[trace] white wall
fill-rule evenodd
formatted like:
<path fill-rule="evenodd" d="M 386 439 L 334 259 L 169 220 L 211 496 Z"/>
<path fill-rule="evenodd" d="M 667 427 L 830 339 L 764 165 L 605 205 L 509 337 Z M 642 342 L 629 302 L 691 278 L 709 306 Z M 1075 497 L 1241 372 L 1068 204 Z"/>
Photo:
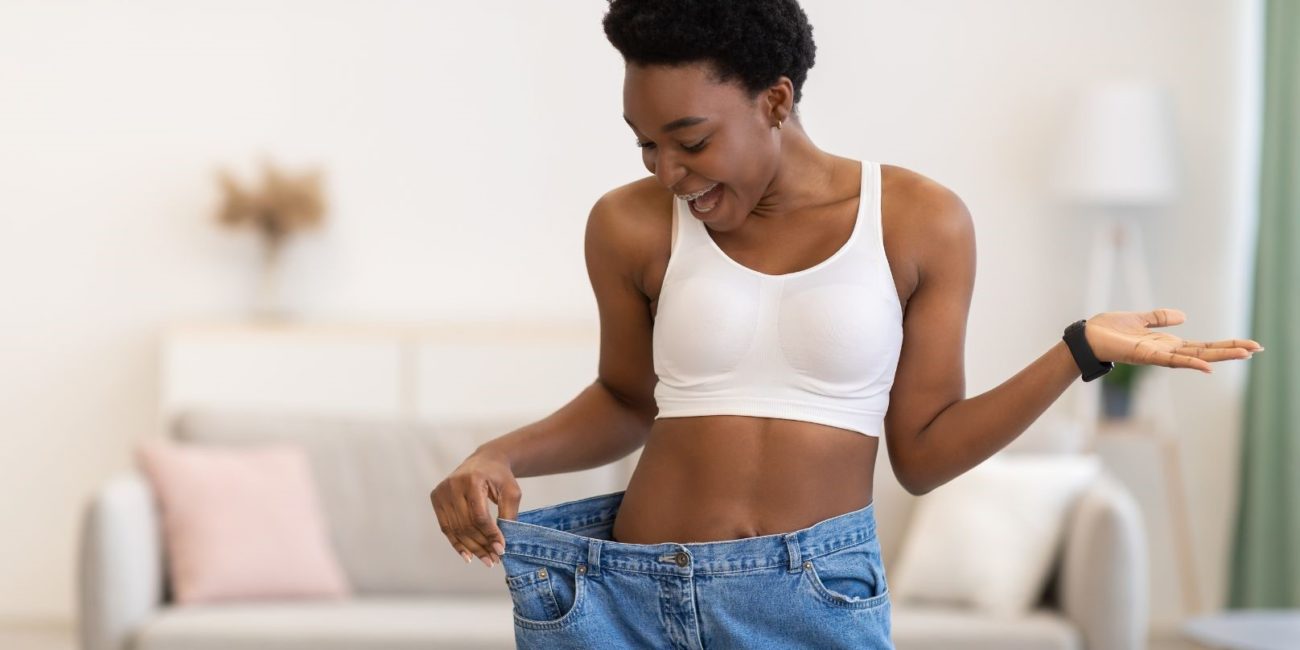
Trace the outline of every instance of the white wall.
<path fill-rule="evenodd" d="M 150 432 L 157 391 L 156 336 L 162 323 L 181 318 L 238 316 L 250 300 L 256 249 L 250 235 L 220 232 L 209 221 L 217 196 L 212 170 L 221 164 L 251 173 L 261 152 L 289 165 L 324 164 L 333 207 L 329 229 L 294 243 L 287 261 L 289 301 L 302 315 L 356 319 L 596 318 L 582 260 L 582 233 L 588 208 L 603 191 L 646 174 L 621 114 L 622 63 L 599 28 L 606 2 L 162 2 L 0 2 L 0 369 L 0 616 L 64 619 L 72 615 L 74 541 L 81 503 L 106 476 L 129 464 L 129 443 Z M 978 278 L 968 334 L 968 396 L 993 388 L 1042 354 L 1082 312 L 1087 232 L 1050 201 L 1041 171 L 1069 100 L 1087 83 L 1115 76 L 1151 77 L 1174 91 L 1188 189 L 1175 207 L 1154 216 L 1146 235 L 1157 305 L 1114 304 L 1113 309 L 1180 307 L 1190 320 L 1174 332 L 1190 338 L 1246 336 L 1247 273 L 1251 243 L 1256 0 L 1178 0 L 841 2 L 805 0 L 819 48 L 802 109 L 813 140 L 833 153 L 909 166 L 954 188 L 973 211 L 978 233 Z M 1199 567 L 1212 603 L 1221 602 L 1233 502 L 1241 365 L 1224 364 L 1214 375 L 1170 370 L 1188 458 Z M 1168 618 L 1178 599 L 1173 584 L 1156 584 L 1154 616 Z"/>

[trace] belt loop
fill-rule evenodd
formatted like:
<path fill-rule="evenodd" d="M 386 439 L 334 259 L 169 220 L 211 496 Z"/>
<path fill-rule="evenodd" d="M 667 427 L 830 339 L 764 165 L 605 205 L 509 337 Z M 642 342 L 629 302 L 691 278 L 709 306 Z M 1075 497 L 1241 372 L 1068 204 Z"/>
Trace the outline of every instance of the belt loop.
<path fill-rule="evenodd" d="M 792 532 L 784 537 L 786 543 L 788 555 L 788 569 L 792 572 L 801 569 L 801 557 L 799 548 L 798 533 Z"/>
<path fill-rule="evenodd" d="M 599 575 L 600 561 L 600 552 L 603 541 L 596 539 L 590 539 L 588 549 L 588 575 L 591 576 Z"/>

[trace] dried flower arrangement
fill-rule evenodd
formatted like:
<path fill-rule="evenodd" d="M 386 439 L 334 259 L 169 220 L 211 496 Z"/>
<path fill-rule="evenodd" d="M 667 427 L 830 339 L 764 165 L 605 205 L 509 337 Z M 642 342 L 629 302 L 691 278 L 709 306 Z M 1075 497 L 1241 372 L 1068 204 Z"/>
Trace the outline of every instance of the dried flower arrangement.
<path fill-rule="evenodd" d="M 228 171 L 220 170 L 217 175 L 224 194 L 215 219 L 226 228 L 251 228 L 260 234 L 263 245 L 264 263 L 260 288 L 258 311 L 265 316 L 282 316 L 277 295 L 278 289 L 277 282 L 280 254 L 286 242 L 294 233 L 321 227 L 326 213 L 326 204 L 322 189 L 322 172 L 314 169 L 298 175 L 292 175 L 281 170 L 271 163 L 264 161 L 261 186 L 257 188 L 245 187 L 236 181 Z"/>
<path fill-rule="evenodd" d="M 229 227 L 253 227 L 275 248 L 294 232 L 319 227 L 323 221 L 326 207 L 322 191 L 320 170 L 313 170 L 298 176 L 292 176 L 276 168 L 273 164 L 265 162 L 261 187 L 255 190 L 243 188 L 226 170 L 219 171 L 218 176 L 224 192 L 224 199 L 217 215 L 218 222 Z"/>

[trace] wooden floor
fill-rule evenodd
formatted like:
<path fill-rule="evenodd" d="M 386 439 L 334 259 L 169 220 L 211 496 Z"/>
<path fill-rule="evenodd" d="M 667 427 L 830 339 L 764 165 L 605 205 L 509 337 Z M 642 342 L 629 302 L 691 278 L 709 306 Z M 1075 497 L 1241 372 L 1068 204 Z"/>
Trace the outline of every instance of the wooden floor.
<path fill-rule="evenodd" d="M 6 649 L 39 650 L 76 650 L 75 632 L 63 626 L 49 625 L 34 625 L 4 624 L 0 627 L 0 648 Z"/>

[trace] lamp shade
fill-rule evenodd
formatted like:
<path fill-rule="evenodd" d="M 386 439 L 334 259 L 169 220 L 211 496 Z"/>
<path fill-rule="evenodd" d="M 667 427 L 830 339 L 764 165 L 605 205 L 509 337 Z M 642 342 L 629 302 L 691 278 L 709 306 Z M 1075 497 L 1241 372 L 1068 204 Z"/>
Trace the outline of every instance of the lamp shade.
<path fill-rule="evenodd" d="M 1094 86 L 1073 106 L 1049 181 L 1052 190 L 1059 198 L 1072 203 L 1096 206 L 1154 206 L 1172 201 L 1177 190 L 1171 101 L 1163 90 L 1148 83 L 1132 81 L 1113 81 Z"/>

